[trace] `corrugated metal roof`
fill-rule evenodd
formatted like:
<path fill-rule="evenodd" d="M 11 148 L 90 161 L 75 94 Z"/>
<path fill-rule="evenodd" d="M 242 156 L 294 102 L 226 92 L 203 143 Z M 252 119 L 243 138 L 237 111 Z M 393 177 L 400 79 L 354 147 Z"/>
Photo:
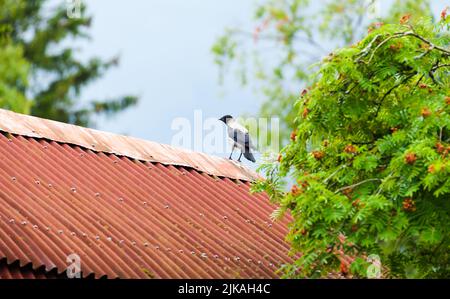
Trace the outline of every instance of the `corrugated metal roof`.
<path fill-rule="evenodd" d="M 49 138 L 49 134 L 44 138 L 19 134 L 25 130 L 38 131 L 28 122 L 15 125 L 10 121 L 16 117 L 3 118 L 0 114 L 0 130 L 10 132 L 4 128 L 19 127 L 22 128 L 0 136 L 0 259 L 6 259 L 7 263 L 19 262 L 19 268 L 31 264 L 33 269 L 43 268 L 46 273 L 52 270 L 62 274 L 67 268 L 66 256 L 75 252 L 80 256 L 83 276 L 134 278 L 239 278 L 276 277 L 275 271 L 282 264 L 291 261 L 287 254 L 290 246 L 284 241 L 288 220 L 272 223 L 269 217 L 274 208 L 263 194 L 249 195 L 250 182 L 231 179 L 222 173 L 220 179 L 196 168 L 149 161 L 104 152 L 80 146 L 75 142 L 67 143 Z M 70 132 L 66 134 L 63 129 L 58 133 L 69 138 L 82 135 L 75 131 L 76 126 L 70 126 Z M 208 158 L 213 168 L 216 160 Z"/>
<path fill-rule="evenodd" d="M 0 131 L 3 131 L 24 136 L 39 138 L 43 138 L 69 144 L 78 145 L 87 149 L 124 156 L 150 162 L 159 162 L 166 165 L 187 166 L 212 175 L 220 176 L 249 181 L 255 180 L 259 176 L 254 172 L 242 166 L 237 162 L 222 158 L 211 156 L 205 154 L 145 140 L 96 130 L 59 122 L 16 113 L 4 109 L 0 109 Z"/>
<path fill-rule="evenodd" d="M 62 274 L 57 276 L 56 271 L 47 272 L 42 267 L 37 269 L 33 269 L 31 264 L 28 265 L 21 268 L 18 262 L 7 264 L 5 259 L 2 260 L 0 260 L 0 279 L 41 279 L 68 278 Z"/>

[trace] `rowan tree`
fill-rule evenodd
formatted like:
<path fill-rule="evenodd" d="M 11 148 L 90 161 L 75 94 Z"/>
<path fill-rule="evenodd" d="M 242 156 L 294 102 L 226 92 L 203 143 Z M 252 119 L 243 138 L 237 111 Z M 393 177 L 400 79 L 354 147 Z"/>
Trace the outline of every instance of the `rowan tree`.
<path fill-rule="evenodd" d="M 404 15 L 397 24 L 381 24 L 371 30 L 365 38 L 351 46 L 336 50 L 321 61 L 310 87 L 290 106 L 295 116 L 292 125 L 295 132 L 289 143 L 281 152 L 279 160 L 261 166 L 268 179 L 259 181 L 253 187 L 254 192 L 265 191 L 280 207 L 272 216 L 276 219 L 289 211 L 293 219 L 287 239 L 292 246 L 291 253 L 301 255 L 294 263 L 281 269 L 286 277 L 326 277 L 331 273 L 341 272 L 349 277 L 366 277 L 369 266 L 368 255 L 379 255 L 382 265 L 383 277 L 434 278 L 450 278 L 449 240 L 450 204 L 450 18 L 444 10 L 438 23 L 426 18 L 414 21 L 412 16 Z M 287 180 L 295 183 L 290 192 L 286 191 L 284 184 Z M 352 261 L 348 268 L 341 261 L 342 256 L 346 256 Z"/>

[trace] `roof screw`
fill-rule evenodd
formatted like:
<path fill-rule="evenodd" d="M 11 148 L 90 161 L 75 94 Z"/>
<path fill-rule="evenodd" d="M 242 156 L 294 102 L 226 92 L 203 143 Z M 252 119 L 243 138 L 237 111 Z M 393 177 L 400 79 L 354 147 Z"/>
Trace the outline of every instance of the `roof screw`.
<path fill-rule="evenodd" d="M 168 209 L 169 207 L 169 205 L 165 205 L 164 208 L 164 209 Z"/>
<path fill-rule="evenodd" d="M 120 240 L 119 243 L 119 244 L 123 244 L 124 242 L 124 240 Z"/>
<path fill-rule="evenodd" d="M 80 157 L 84 157 L 84 153 L 80 153 L 79 155 Z"/>
<path fill-rule="evenodd" d="M 12 182 L 13 181 L 16 181 L 16 177 L 12 176 L 14 177 L 11 177 Z"/>
<path fill-rule="evenodd" d="M 258 264 L 262 264 L 262 260 L 261 262 L 259 259 Z"/>
<path fill-rule="evenodd" d="M 53 186 L 50 182 L 48 185 L 49 188 L 52 188 Z"/>
<path fill-rule="evenodd" d="M 37 132 L 33 129 L 32 128 L 32 133 L 36 133 Z"/>
<path fill-rule="evenodd" d="M 269 263 L 269 266 L 272 267 L 274 266 L 273 263 Z"/>
<path fill-rule="evenodd" d="M 216 259 L 219 258 L 219 257 L 216 253 L 213 257 Z"/>
<path fill-rule="evenodd" d="M 158 250 L 161 248 L 159 246 L 155 246 L 155 249 Z"/>
<path fill-rule="evenodd" d="M 113 163 L 116 164 L 118 163 L 118 160 L 114 160 Z"/>
<path fill-rule="evenodd" d="M 95 192 L 95 197 L 99 197 L 100 195 L 101 194 L 97 192 L 96 194 Z"/>
<path fill-rule="evenodd" d="M 147 205 L 147 202 L 143 202 L 143 205 Z"/>
<path fill-rule="evenodd" d="M 270 223 L 269 222 L 268 227 L 272 227 L 272 223 Z"/>
<path fill-rule="evenodd" d="M 46 231 L 49 231 L 50 229 L 50 227 L 46 227 Z"/>
<path fill-rule="evenodd" d="M 63 230 L 58 230 L 59 235 L 60 234 L 63 234 Z"/>
<path fill-rule="evenodd" d="M 250 223 L 250 220 L 248 219 L 245 220 L 246 223 Z"/>
<path fill-rule="evenodd" d="M 21 223 L 22 225 L 26 225 L 28 223 L 26 221 L 22 221 Z"/>
<path fill-rule="evenodd" d="M 133 241 L 131 243 L 133 246 L 137 244 L 135 243 L 137 242 Z"/>
<path fill-rule="evenodd" d="M 235 257 L 235 260 L 238 261 L 240 260 L 240 257 Z"/>
<path fill-rule="evenodd" d="M 199 213 L 199 216 L 203 217 L 205 215 L 203 213 Z"/>
<path fill-rule="evenodd" d="M 74 187 L 72 187 L 71 190 L 73 193 L 76 193 L 76 188 Z"/>
<path fill-rule="evenodd" d="M 33 228 L 36 229 L 39 227 L 37 225 L 33 225 Z"/>
<path fill-rule="evenodd" d="M 170 252 L 171 252 L 171 248 L 167 248 L 167 251 Z"/>
<path fill-rule="evenodd" d="M 181 249 L 180 248 L 179 253 L 183 253 L 184 251 Z"/>
<path fill-rule="evenodd" d="M 92 148 L 93 147 L 97 146 L 95 144 L 91 144 Z"/>
<path fill-rule="evenodd" d="M 121 196 L 119 199 L 120 202 L 123 202 L 123 198 Z"/>
<path fill-rule="evenodd" d="M 201 256 L 203 258 L 207 258 L 207 254 L 206 253 L 202 253 Z"/>
<path fill-rule="evenodd" d="M 38 185 L 40 185 L 40 181 L 38 180 L 37 180 L 34 182 Z"/>
<path fill-rule="evenodd" d="M 71 232 L 71 235 L 74 236 L 77 234 L 75 232 Z"/>
<path fill-rule="evenodd" d="M 193 251 L 190 252 L 192 253 L 190 254 L 195 255 L 195 252 Z"/>
<path fill-rule="evenodd" d="M 9 222 L 10 223 L 15 223 L 15 220 L 14 219 L 10 219 Z"/>
<path fill-rule="evenodd" d="M 100 239 L 100 236 L 97 235 L 96 237 L 95 235 L 95 239 L 98 240 Z"/>
<path fill-rule="evenodd" d="M 86 233 L 82 233 L 82 236 L 85 237 L 87 236 Z"/>
<path fill-rule="evenodd" d="M 247 261 L 248 263 L 252 263 L 252 259 L 248 259 Z"/>
<path fill-rule="evenodd" d="M 112 241 L 112 238 L 111 237 L 107 237 L 108 242 L 109 241 Z"/>
<path fill-rule="evenodd" d="M 223 219 L 227 220 L 229 218 L 227 216 L 223 216 Z"/>
<path fill-rule="evenodd" d="M 48 147 L 49 146 L 45 145 L 44 144 L 43 149 L 47 149 Z"/>
<path fill-rule="evenodd" d="M 12 138 L 11 140 L 9 137 L 8 142 L 12 142 Z"/>

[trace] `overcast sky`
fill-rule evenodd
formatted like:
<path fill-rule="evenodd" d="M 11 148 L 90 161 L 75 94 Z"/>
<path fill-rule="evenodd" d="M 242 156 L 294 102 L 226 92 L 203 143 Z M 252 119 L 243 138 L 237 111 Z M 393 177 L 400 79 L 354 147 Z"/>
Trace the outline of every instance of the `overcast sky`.
<path fill-rule="evenodd" d="M 107 73 L 105 77 L 89 86 L 82 97 L 87 99 L 97 97 L 113 96 L 130 93 L 140 96 L 139 105 L 110 120 L 101 119 L 96 126 L 100 129 L 120 133 L 164 143 L 170 143 L 172 135 L 171 124 L 174 117 L 185 117 L 193 120 L 194 109 L 202 109 L 204 117 L 220 117 L 225 114 L 237 115 L 244 111 L 249 113 L 258 111 L 258 101 L 251 92 L 246 92 L 231 84 L 221 87 L 218 83 L 218 71 L 214 63 L 210 49 L 216 38 L 223 33 L 225 27 L 235 25 L 250 26 L 253 13 L 253 1 L 229 0 L 178 0 L 124 1 L 97 0 L 87 2 L 89 11 L 95 18 L 90 32 L 93 40 L 87 45 L 83 45 L 83 56 L 99 55 L 104 58 L 120 54 L 120 66 Z"/>
<path fill-rule="evenodd" d="M 84 99 L 112 97 L 124 94 L 137 94 L 140 98 L 139 105 L 124 112 L 113 119 L 97 119 L 97 128 L 103 130 L 142 138 L 163 143 L 170 143 L 172 137 L 176 132 L 171 129 L 172 120 L 177 117 L 193 119 L 194 109 L 201 109 L 204 117 L 219 117 L 225 114 L 239 115 L 243 113 L 257 113 L 260 101 L 251 91 L 240 88 L 238 84 L 231 84 L 231 80 L 224 86 L 219 86 L 217 68 L 214 64 L 210 48 L 217 37 L 224 32 L 224 28 L 232 26 L 240 26 L 252 31 L 252 19 L 256 1 L 252 0 L 133 0 L 127 1 L 97 0 L 85 1 L 88 7 L 88 11 L 94 18 L 90 32 L 92 39 L 88 44 L 83 44 L 81 55 L 85 57 L 96 55 L 106 58 L 120 54 L 120 65 L 107 73 L 105 77 L 91 84 L 82 95 Z M 435 0 L 432 5 L 436 11 L 444 7 L 446 1 Z"/>

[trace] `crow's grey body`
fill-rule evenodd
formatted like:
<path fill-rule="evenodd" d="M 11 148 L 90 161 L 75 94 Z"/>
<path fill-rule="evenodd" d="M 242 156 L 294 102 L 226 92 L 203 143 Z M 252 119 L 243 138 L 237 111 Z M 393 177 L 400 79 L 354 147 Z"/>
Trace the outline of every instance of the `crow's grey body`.
<path fill-rule="evenodd" d="M 227 125 L 227 131 L 229 140 L 232 146 L 232 151 L 230 155 L 230 159 L 235 148 L 241 149 L 241 155 L 238 160 L 239 162 L 242 155 L 250 161 L 254 162 L 256 161 L 251 151 L 257 148 L 252 144 L 250 136 L 246 128 L 242 126 L 230 116 L 226 115 L 220 119 Z"/>

